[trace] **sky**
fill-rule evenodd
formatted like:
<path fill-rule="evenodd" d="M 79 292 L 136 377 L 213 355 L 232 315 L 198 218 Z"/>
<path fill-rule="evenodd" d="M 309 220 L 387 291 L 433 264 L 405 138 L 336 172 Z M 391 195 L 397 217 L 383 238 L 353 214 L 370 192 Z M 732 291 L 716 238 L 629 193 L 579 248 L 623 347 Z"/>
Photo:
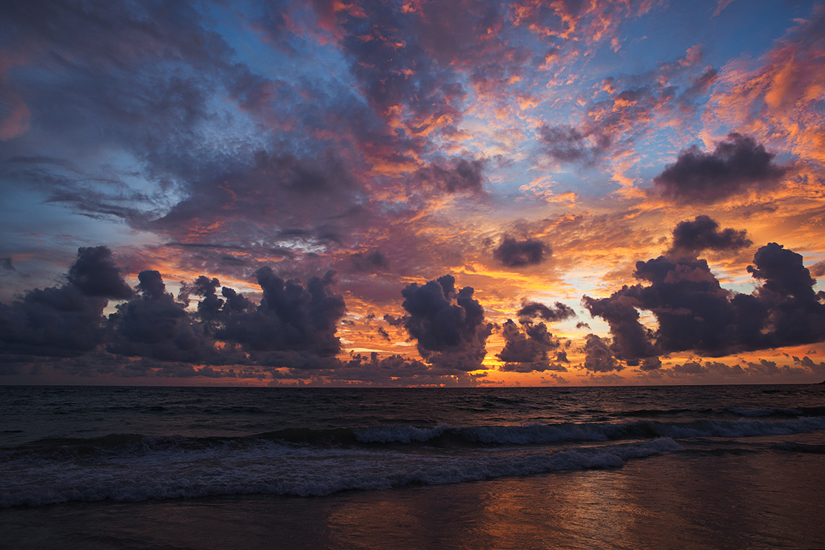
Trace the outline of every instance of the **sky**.
<path fill-rule="evenodd" d="M 496 386 L 667 384 L 808 383 L 825 380 L 825 232 L 825 3 L 767 0 L 518 0 L 506 3 L 481 0 L 355 0 L 167 2 L 6 0 L 0 11 L 0 384 Z"/>

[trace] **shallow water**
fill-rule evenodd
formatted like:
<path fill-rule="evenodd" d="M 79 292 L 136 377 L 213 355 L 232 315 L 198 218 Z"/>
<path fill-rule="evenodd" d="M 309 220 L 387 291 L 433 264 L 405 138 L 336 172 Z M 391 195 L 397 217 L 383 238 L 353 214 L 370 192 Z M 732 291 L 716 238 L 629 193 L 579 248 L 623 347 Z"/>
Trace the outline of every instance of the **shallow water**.
<path fill-rule="evenodd" d="M 165 388 L 0 388 L 0 406 L 5 413 L 0 451 L 0 523 L 10 547 L 145 548 L 269 548 L 275 543 L 282 548 L 552 548 L 825 547 L 818 518 L 824 517 L 825 485 L 818 476 L 825 464 L 825 391 L 822 386 L 740 386 L 736 387 L 323 390 Z"/>
<path fill-rule="evenodd" d="M 64 504 L 37 508 L 14 508 L 0 512 L 4 540 L 9 548 L 123 548 L 146 549 L 173 548 L 224 549 L 236 548 L 363 549 L 471 548 L 476 549 L 585 548 L 825 548 L 821 519 L 825 514 L 825 490 L 819 476 L 824 461 L 814 454 L 726 454 L 718 456 L 698 455 L 687 457 L 662 455 L 642 461 L 631 461 L 619 470 L 578 471 L 459 484 L 400 488 L 383 491 L 355 491 L 310 498 L 257 495 L 115 503 L 105 502 Z"/>

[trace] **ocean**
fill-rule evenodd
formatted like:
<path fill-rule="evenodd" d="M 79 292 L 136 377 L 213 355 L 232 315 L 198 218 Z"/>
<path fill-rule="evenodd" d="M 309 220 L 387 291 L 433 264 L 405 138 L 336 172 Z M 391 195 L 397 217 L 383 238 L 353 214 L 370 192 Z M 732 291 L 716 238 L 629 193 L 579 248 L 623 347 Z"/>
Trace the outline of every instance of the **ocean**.
<path fill-rule="evenodd" d="M 736 386 L 364 389 L 276 388 L 0 387 L 0 548 L 800 548 L 825 548 L 825 385 Z"/>

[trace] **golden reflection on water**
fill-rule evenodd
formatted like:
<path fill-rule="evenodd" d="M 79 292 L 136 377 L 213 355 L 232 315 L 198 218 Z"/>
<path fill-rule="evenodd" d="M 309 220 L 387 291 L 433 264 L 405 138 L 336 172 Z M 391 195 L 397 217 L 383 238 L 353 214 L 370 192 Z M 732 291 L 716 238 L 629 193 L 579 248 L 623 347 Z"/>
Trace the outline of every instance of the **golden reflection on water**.
<path fill-rule="evenodd" d="M 542 476 L 352 495 L 346 504 L 332 509 L 326 521 L 329 535 L 328 548 L 465 548 L 469 549 L 580 548 L 729 548 L 795 546 L 809 547 L 814 540 L 825 548 L 825 534 L 818 532 L 816 518 L 825 512 L 825 485 L 812 477 L 822 465 L 822 457 L 774 454 L 744 455 L 731 454 L 726 456 L 656 457 L 637 462 L 631 461 L 618 470 L 555 473 Z"/>

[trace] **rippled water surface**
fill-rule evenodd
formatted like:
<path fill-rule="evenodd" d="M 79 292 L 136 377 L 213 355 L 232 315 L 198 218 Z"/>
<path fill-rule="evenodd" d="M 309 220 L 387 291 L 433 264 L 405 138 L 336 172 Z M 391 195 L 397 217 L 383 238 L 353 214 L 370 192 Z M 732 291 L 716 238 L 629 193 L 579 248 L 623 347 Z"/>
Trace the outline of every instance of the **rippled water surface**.
<path fill-rule="evenodd" d="M 0 523 L 22 536 L 41 521 L 72 527 L 104 515 L 123 529 L 136 523 L 136 511 L 157 517 L 163 504 L 168 518 L 151 520 L 159 526 L 177 515 L 193 524 L 193 510 L 211 520 L 197 529 L 208 531 L 232 509 L 256 509 L 292 519 L 278 529 L 292 532 L 312 516 L 328 530 L 335 522 L 315 516 L 330 507 L 390 506 L 388 513 L 399 521 L 423 521 L 416 511 L 396 509 L 401 503 L 418 508 L 429 498 L 437 509 L 442 498 L 458 499 L 439 515 L 452 518 L 454 510 L 476 508 L 479 493 L 491 507 L 517 506 L 511 513 L 527 522 L 519 529 L 509 526 L 510 539 L 489 529 L 505 520 L 493 514 L 489 524 L 473 526 L 473 538 L 499 542 L 494 547 L 534 546 L 535 516 L 528 499 L 556 523 L 541 526 L 547 537 L 558 537 L 570 528 L 569 547 L 588 547 L 589 536 L 607 545 L 608 529 L 619 529 L 628 546 L 691 547 L 689 539 L 727 530 L 732 519 L 717 508 L 724 502 L 748 515 L 740 534 L 715 547 L 768 546 L 819 542 L 815 535 L 796 527 L 796 538 L 786 533 L 794 507 L 807 506 L 805 513 L 822 512 L 825 489 L 817 473 L 825 466 L 825 387 L 820 385 L 609 388 L 345 389 L 6 387 L 0 389 L 3 423 L 0 432 Z M 637 522 L 669 520 L 680 543 L 669 546 L 667 531 L 643 535 L 603 515 L 623 508 Z M 342 540 L 320 532 L 302 535 L 325 547 Z M 51 543 L 67 544 L 74 534 L 56 534 Z M 714 515 L 687 510 L 695 505 L 715 510 Z M 209 547 L 216 539 L 201 539 L 194 547 Z M 430 518 L 432 530 L 444 528 L 440 519 Z M 147 541 L 148 531 L 129 540 Z M 139 506 L 123 516 L 123 506 Z M 373 548 L 389 543 L 378 537 Z M 545 490 L 557 494 L 549 501 Z"/>

